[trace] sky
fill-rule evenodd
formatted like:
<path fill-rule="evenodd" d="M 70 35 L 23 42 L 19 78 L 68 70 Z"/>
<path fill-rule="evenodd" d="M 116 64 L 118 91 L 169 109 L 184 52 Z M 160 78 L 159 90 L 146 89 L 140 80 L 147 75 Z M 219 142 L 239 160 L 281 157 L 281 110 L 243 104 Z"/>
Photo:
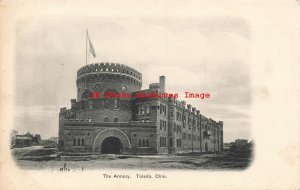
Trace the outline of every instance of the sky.
<path fill-rule="evenodd" d="M 166 91 L 179 94 L 179 100 L 184 100 L 191 104 L 207 117 L 215 120 L 224 122 L 224 142 L 230 142 L 241 137 L 251 140 L 251 119 L 250 115 L 251 101 L 251 81 L 249 67 L 250 62 L 251 34 L 251 28 L 246 21 L 238 18 L 224 17 L 121 17 L 78 17 L 67 18 L 40 17 L 30 20 L 19 22 L 17 26 L 16 37 L 15 89 L 16 95 L 15 106 L 16 110 L 14 118 L 16 130 L 21 134 L 26 132 L 39 133 L 44 139 L 58 135 L 58 116 L 60 107 L 70 107 L 70 99 L 76 98 L 76 73 L 79 68 L 85 65 L 86 39 L 86 30 L 89 29 L 89 35 L 96 53 L 96 58 L 90 56 L 89 63 L 104 62 L 111 62 L 125 64 L 141 72 L 143 76 L 143 89 L 147 89 L 149 84 L 158 81 L 161 75 L 166 76 Z M 184 92 L 210 93 L 211 97 L 207 99 L 184 99 Z"/>

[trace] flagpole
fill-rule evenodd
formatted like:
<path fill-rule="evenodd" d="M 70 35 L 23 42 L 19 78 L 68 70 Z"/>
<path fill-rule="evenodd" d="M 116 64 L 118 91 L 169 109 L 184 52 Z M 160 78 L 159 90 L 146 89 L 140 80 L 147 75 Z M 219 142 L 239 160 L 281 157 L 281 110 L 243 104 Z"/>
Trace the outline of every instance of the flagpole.
<path fill-rule="evenodd" d="M 87 45 L 88 41 L 88 30 L 87 28 L 86 35 L 86 66 L 87 64 L 87 53 L 88 55 L 87 49 L 88 43 Z"/>
<path fill-rule="evenodd" d="M 86 66 L 87 64 L 87 53 L 88 55 L 87 49 L 88 43 L 87 45 L 88 41 L 88 30 L 87 28 L 86 35 Z M 84 85 L 85 91 L 87 89 L 86 86 L 86 78 L 84 78 Z"/>

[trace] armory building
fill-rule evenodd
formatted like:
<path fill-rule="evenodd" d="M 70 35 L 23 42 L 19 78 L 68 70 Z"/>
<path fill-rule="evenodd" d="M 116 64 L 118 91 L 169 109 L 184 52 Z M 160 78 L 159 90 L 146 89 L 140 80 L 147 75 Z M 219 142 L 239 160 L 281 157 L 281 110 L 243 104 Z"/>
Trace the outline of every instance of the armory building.
<path fill-rule="evenodd" d="M 98 64 L 90 64 L 83 67 L 78 70 L 76 83 L 77 87 L 77 99 L 71 99 L 71 109 L 61 108 L 59 115 L 59 142 L 58 147 L 61 152 L 81 152 L 106 154 L 104 153 L 125 154 L 168 154 L 188 152 L 218 152 L 223 150 L 223 121 L 218 122 L 206 117 L 200 113 L 201 112 L 184 101 L 180 101 L 175 98 L 159 98 L 155 97 L 149 98 L 135 98 L 136 93 L 142 92 L 147 93 L 155 92 L 159 94 L 165 92 L 165 77 L 161 76 L 158 83 L 153 83 L 149 85 L 149 89 L 141 90 L 142 84 L 142 74 L 134 69 L 125 65 L 110 63 L 102 63 Z M 105 97 L 105 92 L 122 93 L 132 93 L 132 98 L 109 98 Z M 93 92 L 102 92 L 98 98 L 93 98 Z"/>

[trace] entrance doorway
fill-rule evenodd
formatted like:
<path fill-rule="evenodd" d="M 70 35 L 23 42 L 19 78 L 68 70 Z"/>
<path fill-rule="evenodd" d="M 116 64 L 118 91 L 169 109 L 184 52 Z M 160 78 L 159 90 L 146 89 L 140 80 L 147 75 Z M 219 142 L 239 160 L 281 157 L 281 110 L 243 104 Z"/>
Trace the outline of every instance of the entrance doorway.
<path fill-rule="evenodd" d="M 108 137 L 104 139 L 101 145 L 101 153 L 104 154 L 122 154 L 123 150 L 123 144 L 122 144 L 120 139 L 116 137 Z"/>

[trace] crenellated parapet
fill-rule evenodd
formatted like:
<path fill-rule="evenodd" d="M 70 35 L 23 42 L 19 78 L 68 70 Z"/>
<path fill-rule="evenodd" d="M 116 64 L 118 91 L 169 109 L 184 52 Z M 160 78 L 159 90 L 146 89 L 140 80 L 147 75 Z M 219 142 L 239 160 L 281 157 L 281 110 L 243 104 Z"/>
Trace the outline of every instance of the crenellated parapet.
<path fill-rule="evenodd" d="M 95 91 L 99 92 L 104 93 L 108 91 L 112 91 L 118 93 L 127 92 L 125 93 L 133 92 L 141 90 L 142 84 L 142 74 L 134 69 L 128 66 L 122 64 L 112 63 L 94 63 L 96 64 L 91 64 L 84 66 L 78 70 L 76 83 L 77 89 L 77 100 L 80 101 L 85 98 L 84 94 L 87 91 L 91 92 Z"/>
<path fill-rule="evenodd" d="M 90 64 L 85 66 L 81 68 L 77 71 L 77 78 L 79 78 L 88 74 L 95 73 L 112 73 L 124 75 L 129 76 L 136 79 L 136 80 L 141 82 L 142 80 L 142 74 L 134 69 L 126 65 L 117 63 L 97 63 L 93 64 Z"/>
<path fill-rule="evenodd" d="M 125 125 L 130 126 L 155 126 L 156 122 L 152 121 L 142 121 L 144 122 L 138 121 L 120 122 L 109 122 L 103 123 L 105 122 L 99 122 L 95 121 L 92 119 L 65 119 L 64 123 L 65 123 L 66 126 L 81 126 L 85 125 L 96 126 L 101 126 L 112 127 L 121 126 L 125 124 Z"/>

